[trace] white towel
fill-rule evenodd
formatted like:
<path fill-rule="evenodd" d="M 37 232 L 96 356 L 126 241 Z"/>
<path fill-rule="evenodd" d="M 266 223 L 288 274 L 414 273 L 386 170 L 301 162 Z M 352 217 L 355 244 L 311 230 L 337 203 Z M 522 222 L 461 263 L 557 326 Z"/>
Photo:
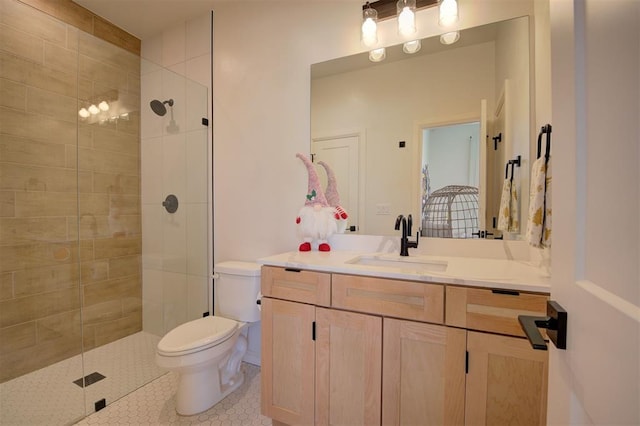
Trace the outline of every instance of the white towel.
<path fill-rule="evenodd" d="M 504 180 L 499 211 L 497 229 L 498 229 L 504 232 L 519 232 L 519 212 L 517 187 L 509 178 Z"/>
<path fill-rule="evenodd" d="M 527 222 L 526 240 L 534 247 L 551 247 L 552 212 L 551 201 L 552 175 L 551 177 L 551 157 L 545 165 L 545 158 L 541 157 L 534 162 L 532 168 L 528 221 Z"/>

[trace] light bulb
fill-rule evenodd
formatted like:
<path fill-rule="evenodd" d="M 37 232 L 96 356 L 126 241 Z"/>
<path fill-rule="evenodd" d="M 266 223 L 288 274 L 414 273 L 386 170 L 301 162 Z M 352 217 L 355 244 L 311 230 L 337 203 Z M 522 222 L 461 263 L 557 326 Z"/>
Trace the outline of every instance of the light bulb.
<path fill-rule="evenodd" d="M 457 22 L 459 18 L 458 13 L 458 5 L 456 0 L 441 0 L 439 7 L 439 25 L 444 27 L 448 27 Z"/>
<path fill-rule="evenodd" d="M 101 111 L 108 111 L 110 107 L 108 103 L 105 101 L 101 101 L 98 106 Z"/>
<path fill-rule="evenodd" d="M 89 111 L 85 108 L 84 107 L 79 110 L 78 115 L 83 118 L 87 118 L 91 115 Z"/>
<path fill-rule="evenodd" d="M 92 104 L 88 109 L 89 112 L 93 115 L 97 114 L 101 111 L 100 110 L 96 105 Z"/>
<path fill-rule="evenodd" d="M 415 14 L 415 0 L 400 0 L 397 2 L 398 28 L 398 32 L 400 36 L 406 37 L 410 36 L 416 33 Z"/>
<path fill-rule="evenodd" d="M 403 45 L 403 51 L 408 54 L 412 54 L 417 52 L 421 49 L 421 44 L 420 40 L 412 40 L 414 41 L 405 42 Z"/>
<path fill-rule="evenodd" d="M 369 7 L 363 11 L 363 21 L 361 29 L 361 36 L 362 44 L 367 47 L 373 46 L 378 42 L 377 35 L 377 11 L 374 9 Z"/>
<path fill-rule="evenodd" d="M 460 35 L 458 31 L 452 31 L 454 32 L 449 32 L 441 35 L 440 37 L 440 41 L 442 44 L 449 45 L 454 43 L 458 41 L 460 37 Z"/>
<path fill-rule="evenodd" d="M 369 52 L 369 57 L 370 61 L 375 62 L 379 62 L 385 59 L 386 55 L 386 50 L 383 46 L 382 48 L 375 49 Z"/>

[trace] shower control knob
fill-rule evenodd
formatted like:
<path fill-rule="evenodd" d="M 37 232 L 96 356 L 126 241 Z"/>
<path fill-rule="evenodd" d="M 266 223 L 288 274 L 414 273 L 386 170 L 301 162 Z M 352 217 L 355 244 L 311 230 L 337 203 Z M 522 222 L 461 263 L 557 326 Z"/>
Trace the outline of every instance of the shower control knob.
<path fill-rule="evenodd" d="M 172 194 L 171 194 L 166 197 L 165 201 L 162 202 L 163 207 L 164 206 L 168 213 L 175 213 L 177 210 L 179 205 L 178 200 L 176 196 Z"/>

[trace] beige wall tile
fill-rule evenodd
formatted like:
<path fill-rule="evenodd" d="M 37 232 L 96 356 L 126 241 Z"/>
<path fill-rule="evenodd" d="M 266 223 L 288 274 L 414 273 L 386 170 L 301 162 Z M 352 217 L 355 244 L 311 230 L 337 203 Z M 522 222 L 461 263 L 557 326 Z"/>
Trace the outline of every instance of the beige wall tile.
<path fill-rule="evenodd" d="M 72 96 L 77 96 L 77 81 L 76 72 L 62 72 L 49 67 L 12 56 L 0 51 L 0 76 L 13 81 L 27 85 L 49 90 L 63 95 Z"/>
<path fill-rule="evenodd" d="M 68 311 L 80 308 L 80 299 L 77 288 L 69 288 L 41 294 L 13 299 L 8 301 L 4 301 L 0 302 L 0 327 L 6 327 L 38 319 Z"/>
<path fill-rule="evenodd" d="M 0 300 L 5 300 L 10 299 L 14 297 L 13 290 L 13 276 L 14 276 L 13 272 L 0 273 Z"/>
<path fill-rule="evenodd" d="M 77 77 L 77 72 L 78 54 L 76 50 L 71 49 L 56 44 L 48 43 L 44 43 L 44 66 L 50 69 L 66 74 L 72 75 Z"/>
<path fill-rule="evenodd" d="M 48 217 L 44 218 L 0 218 L 0 240 L 4 243 L 9 243 L 37 241 L 65 241 L 67 238 L 67 222 L 65 217 Z"/>
<path fill-rule="evenodd" d="M 65 145 L 53 144 L 39 141 L 35 141 L 25 138 L 8 135 L 0 134 L 0 157 L 1 161 L 33 165 L 51 166 L 58 167 L 65 167 Z"/>
<path fill-rule="evenodd" d="M 110 258 L 124 256 L 141 254 L 141 240 L 140 236 L 136 236 L 132 237 L 125 237 L 117 238 L 99 239 L 95 240 L 95 258 L 98 259 Z"/>
<path fill-rule="evenodd" d="M 79 38 L 79 52 L 84 55 L 102 63 L 128 72 L 140 74 L 140 56 L 121 49 L 120 47 L 99 38 L 86 33 L 80 33 Z"/>
<path fill-rule="evenodd" d="M 99 327 L 106 322 L 110 322 L 123 317 L 121 300 L 117 299 L 118 300 L 111 300 L 98 303 L 83 308 L 83 320 L 84 325 L 90 325 Z"/>
<path fill-rule="evenodd" d="M 142 297 L 141 296 L 137 297 L 129 297 L 122 299 L 122 307 L 123 315 L 127 316 L 131 314 L 137 314 L 142 315 Z"/>
<path fill-rule="evenodd" d="M 42 194 L 38 193 L 28 194 L 29 198 L 38 200 L 38 194 L 48 198 L 53 201 L 56 194 L 52 194 L 53 192 L 66 193 L 64 201 L 67 203 L 71 200 L 71 193 L 75 193 L 77 186 L 77 174 L 75 170 L 66 168 L 58 168 L 9 163 L 0 163 L 0 189 L 22 191 L 47 191 L 48 193 Z M 63 205 L 61 206 L 50 206 L 56 211 L 68 211 L 69 205 Z M 47 215 L 60 215 L 55 213 Z M 28 214 L 38 216 L 37 211 L 36 214 Z M 50 207 L 48 206 L 42 205 L 42 207 Z M 17 196 L 16 204 L 19 198 Z"/>
<path fill-rule="evenodd" d="M 0 24 L 0 50 L 7 52 L 20 57 L 24 59 L 39 63 L 43 63 L 44 42 L 41 38 L 31 35 L 23 31 L 18 30 L 5 24 Z"/>
<path fill-rule="evenodd" d="M 141 259 L 140 255 L 135 255 L 131 256 L 127 256 L 109 259 L 109 278 L 114 279 L 129 276 L 136 276 L 141 277 Z"/>
<path fill-rule="evenodd" d="M 30 5 L 35 8 L 44 12 L 61 21 L 76 26 L 84 31 L 91 32 L 92 30 L 93 18 L 93 13 L 70 0 L 57 0 L 53 2 L 49 0 L 19 0 Z"/>
<path fill-rule="evenodd" d="M 135 135 L 140 139 L 140 117 L 139 106 L 133 111 L 129 111 L 129 119 L 122 119 L 118 120 L 117 125 L 117 131 L 120 132 L 129 133 Z"/>
<path fill-rule="evenodd" d="M 67 40 L 66 47 L 69 49 L 77 52 L 78 48 L 78 42 L 79 34 L 80 30 L 70 25 L 67 25 L 66 30 L 67 28 Z"/>
<path fill-rule="evenodd" d="M 126 71 L 115 67 L 111 65 L 100 62 L 90 57 L 81 54 L 79 57 L 79 62 L 78 71 L 83 77 L 98 83 L 110 89 L 113 89 L 126 91 L 127 87 L 127 75 Z"/>
<path fill-rule="evenodd" d="M 125 297 L 137 297 L 140 293 L 140 276 L 131 276 L 129 277 L 114 279 L 83 285 L 83 306 L 86 307 L 109 301 L 120 300 Z"/>
<path fill-rule="evenodd" d="M 67 192 L 50 192 L 20 191 L 15 193 L 15 217 L 40 217 L 75 216 L 79 207 L 83 214 L 91 212 L 97 215 L 106 215 L 108 211 L 108 199 L 106 195 L 102 194 L 80 194 L 79 200 L 75 193 Z"/>
<path fill-rule="evenodd" d="M 79 338 L 59 338 L 61 339 L 52 340 L 30 347 L 25 348 L 6 354 L 0 356 L 0 382 L 3 382 L 35 370 L 42 368 L 73 356 L 79 354 L 81 350 L 81 343 Z M 78 378 L 82 377 L 82 371 L 78 371 Z"/>
<path fill-rule="evenodd" d="M 123 318 L 97 326 L 95 329 L 95 342 L 96 346 L 100 346 L 122 338 L 142 330 L 142 322 L 141 313 L 136 312 Z"/>
<path fill-rule="evenodd" d="M 140 44 L 138 40 L 69 0 L 0 0 L 0 159 L 0 260 L 0 337 L 10 336 L 11 343 L 0 357 L 0 382 L 79 353 L 81 342 L 91 348 L 141 330 L 140 223 L 139 98 Z M 78 122 L 78 97 L 91 102 L 113 90 L 120 90 L 116 97 L 122 110 L 130 113 L 130 118 L 92 126 Z M 96 298 L 83 314 L 89 323 L 84 326 L 85 337 L 80 336 L 80 296 L 78 263 L 91 300 L 91 285 L 97 294 L 106 292 L 107 300 Z M 135 237 L 103 238 L 113 233 L 113 207 L 119 208 L 117 222 L 128 234 L 135 233 Z M 78 160 L 86 167 L 75 177 Z M 93 31 L 95 26 L 97 39 L 78 30 Z M 132 54 L 115 47 L 109 43 L 125 46 Z M 37 321 L 34 344 L 33 321 Z M 76 218 L 78 205 L 82 214 Z M 112 286 L 118 291 L 111 296 Z"/>
<path fill-rule="evenodd" d="M 72 263 L 67 264 L 46 266 L 47 267 L 38 267 L 22 270 L 14 271 L 14 279 L 15 297 L 22 297 L 59 290 L 75 288 L 79 285 L 78 278 L 78 269 L 76 264 Z"/>
<path fill-rule="evenodd" d="M 77 136 L 76 124 L 71 122 L 59 120 L 41 115 L 25 113 L 0 106 L 0 126 L 5 134 L 42 141 L 46 140 L 52 143 L 69 144 L 75 144 Z"/>
<path fill-rule="evenodd" d="M 36 329 L 36 321 L 31 321 L 26 323 L 25 323 L 3 328 L 0 328 L 0 342 L 3 342 L 0 346 L 0 354 L 5 354 L 35 345 L 37 340 Z"/>
<path fill-rule="evenodd" d="M 78 150 L 79 159 L 78 164 L 80 170 L 88 170 L 100 172 L 119 173 L 124 173 L 128 174 L 139 173 L 140 165 L 139 156 L 127 155 L 121 153 L 98 150 L 80 147 Z"/>
<path fill-rule="evenodd" d="M 130 155 L 138 158 L 140 154 L 140 139 L 138 134 L 119 132 L 115 130 L 115 124 L 113 130 L 98 126 L 94 127 L 94 137 L 93 146 L 95 149 L 109 151 L 119 152 Z"/>
<path fill-rule="evenodd" d="M 93 191 L 97 193 L 121 194 L 140 195 L 140 175 L 117 174 L 96 172 L 94 174 L 94 186 Z"/>
<path fill-rule="evenodd" d="M 0 106 L 3 106 L 22 111 L 26 111 L 26 88 L 23 84 L 17 83 L 7 79 L 0 78 Z"/>
<path fill-rule="evenodd" d="M 81 331 L 81 321 L 82 317 L 79 309 L 78 309 L 55 315 L 49 316 L 36 321 L 37 327 L 37 341 L 40 343 L 52 340 L 57 340 L 63 338 L 80 341 Z"/>
<path fill-rule="evenodd" d="M 94 35 L 102 39 L 112 43 L 139 56 L 140 55 L 141 45 L 140 40 L 132 36 L 132 35 L 117 27 L 105 20 L 97 16 L 94 16 Z"/>
<path fill-rule="evenodd" d="M 26 5 L 20 2 L 12 0 L 4 0 L 0 2 L 0 22 L 20 30 L 25 30 L 31 34 L 45 40 L 64 45 L 66 41 L 66 25 L 58 20 L 40 12 L 32 7 Z"/>
<path fill-rule="evenodd" d="M 3 260 L 0 263 L 0 272 L 7 272 L 33 268 L 68 264 L 72 264 L 80 259 L 87 260 L 93 259 L 94 255 L 93 240 L 81 241 L 79 246 L 77 242 L 46 243 L 19 243 L 11 245 L 0 245 L 0 258 Z"/>
<path fill-rule="evenodd" d="M 95 282 L 104 281 L 109 279 L 109 260 L 99 260 L 101 261 L 82 262 L 81 269 L 81 281 L 83 285 L 86 285 Z"/>
<path fill-rule="evenodd" d="M 62 95 L 37 88 L 29 87 L 27 91 L 27 112 L 47 116 L 55 119 L 72 122 L 75 125 L 77 121 L 78 113 L 78 103 L 76 98 Z"/>
<path fill-rule="evenodd" d="M 16 216 L 24 218 L 29 217 L 72 216 L 77 214 L 77 207 L 78 203 L 76 194 L 72 193 L 50 192 L 42 192 L 26 191 L 26 192 L 16 192 Z"/>
<path fill-rule="evenodd" d="M 15 216 L 15 192 L 13 191 L 0 190 L 0 217 L 11 217 Z M 0 164 L 0 169 L 2 166 Z"/>

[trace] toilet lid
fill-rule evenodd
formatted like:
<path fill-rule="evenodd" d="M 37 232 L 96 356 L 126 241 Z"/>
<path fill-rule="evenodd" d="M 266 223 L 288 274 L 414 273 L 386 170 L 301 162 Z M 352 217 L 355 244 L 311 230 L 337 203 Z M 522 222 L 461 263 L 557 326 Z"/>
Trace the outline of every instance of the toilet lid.
<path fill-rule="evenodd" d="M 232 336 L 239 324 L 234 320 L 222 317 L 214 316 L 208 316 L 185 323 L 173 329 L 162 338 L 158 344 L 157 348 L 159 353 L 169 356 L 177 356 L 206 349 L 219 343 Z"/>

